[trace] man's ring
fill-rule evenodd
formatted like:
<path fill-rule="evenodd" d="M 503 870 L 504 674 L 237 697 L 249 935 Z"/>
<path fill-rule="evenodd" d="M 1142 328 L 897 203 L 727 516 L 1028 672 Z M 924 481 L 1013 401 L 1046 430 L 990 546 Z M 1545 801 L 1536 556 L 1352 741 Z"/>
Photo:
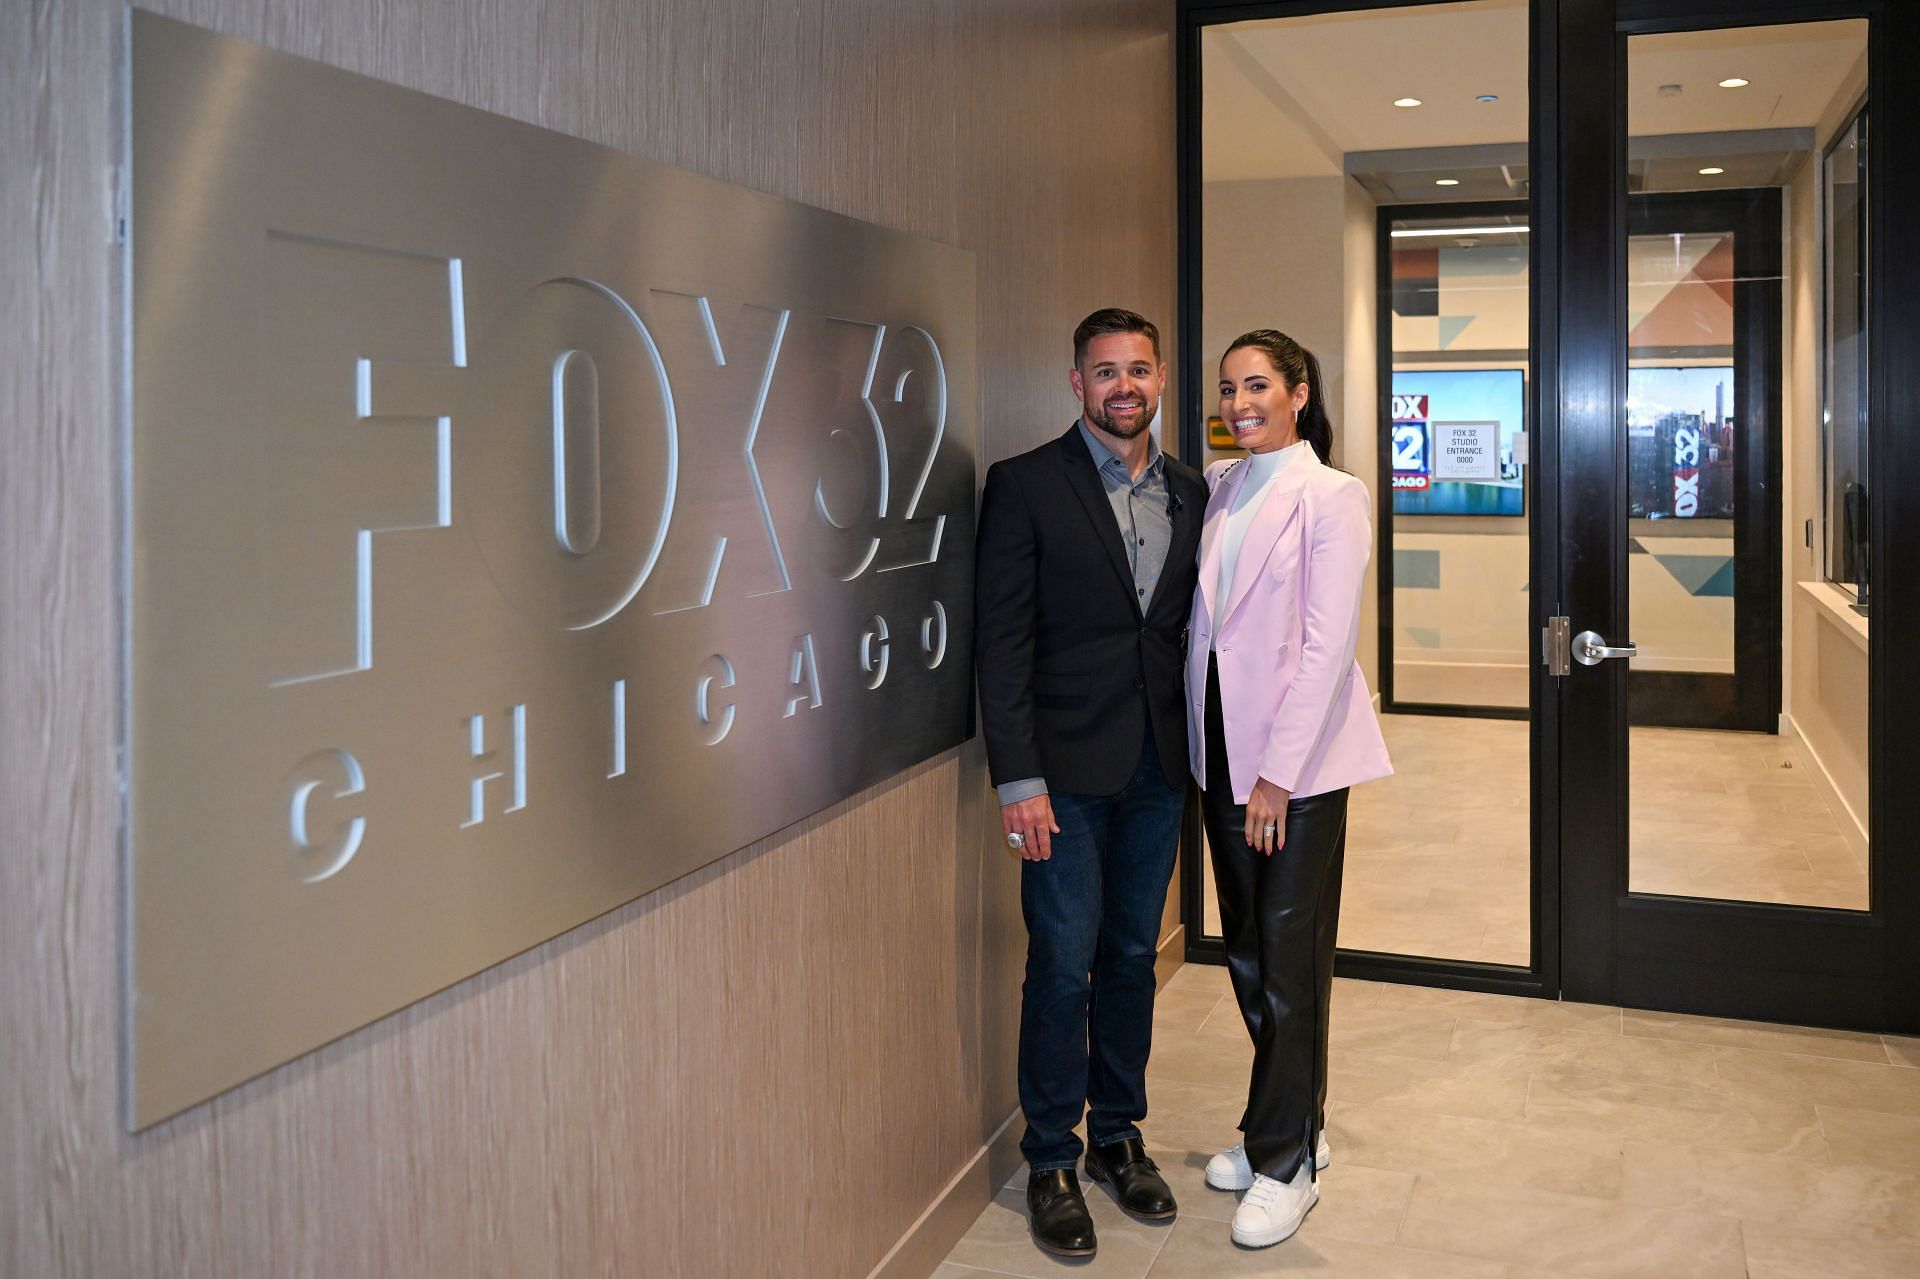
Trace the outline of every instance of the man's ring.
<path fill-rule="evenodd" d="M 1007 834 L 1005 842 L 1010 849 L 1021 850 L 1025 844 L 1024 834 L 1016 831 Z"/>

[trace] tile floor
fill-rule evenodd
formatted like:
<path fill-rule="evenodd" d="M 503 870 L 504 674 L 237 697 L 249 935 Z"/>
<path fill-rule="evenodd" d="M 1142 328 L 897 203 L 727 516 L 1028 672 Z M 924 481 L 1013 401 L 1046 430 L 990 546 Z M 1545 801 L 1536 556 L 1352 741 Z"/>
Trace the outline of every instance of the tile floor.
<path fill-rule="evenodd" d="M 1772 735 L 1636 728 L 1630 732 L 1630 886 L 1633 891 L 1865 910 L 1868 906 L 1866 848 L 1850 815 L 1833 808 L 1798 740 Z"/>
<path fill-rule="evenodd" d="M 1337 981 L 1332 1020 L 1329 1121 L 1334 1164 L 1322 1175 L 1323 1198 L 1296 1237 L 1268 1251 L 1238 1250 L 1227 1237 L 1235 1197 L 1203 1187 L 1204 1161 L 1232 1137 L 1251 1056 L 1222 968 L 1190 964 L 1174 975 L 1158 1002 L 1146 1138 L 1182 1203 L 1174 1224 L 1146 1225 L 1122 1216 L 1101 1188 L 1089 1188 L 1102 1245 L 1091 1263 L 1058 1262 L 1035 1249 L 1025 1228 L 1022 1167 L 936 1272 L 937 1279 L 1084 1274 L 1090 1279 L 1168 1279 L 1297 1273 L 1418 1279 L 1548 1279 L 1552 1276 L 1647 1276 L 1662 1279 L 1853 1279 L 1920 1276 L 1920 1041 L 1373 983 Z"/>
<path fill-rule="evenodd" d="M 1530 955 L 1528 725 L 1522 721 L 1387 715 L 1381 718 L 1395 770 L 1391 777 L 1353 789 L 1349 804 L 1349 827 L 1340 924 L 1340 944 L 1347 948 L 1526 965 Z"/>
<path fill-rule="evenodd" d="M 1529 953 L 1527 724 L 1517 721 L 1390 715 L 1381 718 L 1396 768 L 1395 776 L 1354 790 L 1339 935 L 1344 948 L 1526 965 Z M 1843 835 L 1852 819 L 1833 812 L 1793 739 L 1753 734 L 1634 728 L 1630 736 L 1631 887 L 1640 892 L 1866 909 L 1868 897 L 1863 849 Z M 1208 932 L 1219 932 L 1209 873 L 1206 904 Z"/>

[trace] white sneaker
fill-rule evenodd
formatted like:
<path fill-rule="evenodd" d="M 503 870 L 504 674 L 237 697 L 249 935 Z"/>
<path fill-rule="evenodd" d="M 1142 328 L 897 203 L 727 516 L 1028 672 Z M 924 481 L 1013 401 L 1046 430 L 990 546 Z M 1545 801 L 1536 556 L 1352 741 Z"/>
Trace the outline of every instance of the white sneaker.
<path fill-rule="evenodd" d="M 1226 1191 L 1239 1191 L 1248 1189 L 1253 1185 L 1255 1175 L 1247 1158 L 1243 1142 L 1235 1145 L 1211 1158 L 1206 1168 L 1205 1177 L 1206 1184 L 1215 1189 Z M 1330 1163 L 1330 1147 L 1324 1130 L 1320 1133 L 1315 1158 L 1315 1170 L 1324 1170 Z"/>
<path fill-rule="evenodd" d="M 1205 1171 L 1205 1180 L 1207 1185 L 1215 1189 L 1225 1191 L 1238 1191 L 1248 1189 L 1253 1185 L 1254 1175 L 1246 1155 L 1243 1143 L 1238 1143 L 1210 1158 Z"/>
<path fill-rule="evenodd" d="M 1249 1248 L 1263 1248 L 1282 1242 L 1295 1233 L 1320 1196 L 1310 1169 L 1303 1163 L 1291 1182 L 1285 1183 L 1258 1174 L 1232 1219 L 1231 1238 L 1235 1244 Z"/>

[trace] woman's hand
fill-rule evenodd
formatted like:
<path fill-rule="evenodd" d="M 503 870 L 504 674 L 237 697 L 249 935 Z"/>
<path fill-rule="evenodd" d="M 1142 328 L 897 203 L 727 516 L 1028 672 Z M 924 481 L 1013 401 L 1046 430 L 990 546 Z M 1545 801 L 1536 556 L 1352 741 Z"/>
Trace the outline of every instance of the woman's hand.
<path fill-rule="evenodd" d="M 1249 847 L 1270 856 L 1284 845 L 1287 808 L 1291 795 L 1261 776 L 1257 781 L 1246 808 L 1245 839 Z"/>

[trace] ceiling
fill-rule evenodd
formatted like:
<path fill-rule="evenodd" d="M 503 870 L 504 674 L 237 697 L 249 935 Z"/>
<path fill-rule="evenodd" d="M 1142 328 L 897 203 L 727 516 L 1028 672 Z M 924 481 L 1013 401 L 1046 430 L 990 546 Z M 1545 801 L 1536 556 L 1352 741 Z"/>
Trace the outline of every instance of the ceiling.
<path fill-rule="evenodd" d="M 1353 174 L 1382 202 L 1510 197 L 1526 194 L 1528 7 L 1526 0 L 1471 1 L 1219 25 L 1202 32 L 1202 171 L 1207 182 Z M 1813 129 L 1864 81 L 1865 21 L 1854 20 L 1638 37 L 1629 40 L 1628 118 L 1631 135 L 1665 140 L 1632 147 L 1636 189 L 1776 184 L 1808 140 L 1790 131 Z M 1713 180 L 1696 176 L 1704 155 L 1728 172 Z M 1751 81 L 1743 88 L 1721 89 L 1717 82 L 1735 75 Z M 1398 97 L 1420 98 L 1419 108 L 1394 107 Z M 1457 177 L 1458 187 L 1435 188 L 1439 176 Z M 1697 136 L 1762 131 L 1740 139 Z"/>
<path fill-rule="evenodd" d="M 1640 136 L 1816 126 L 1866 50 L 1866 20 L 1848 20 L 1795 25 L 1679 33 L 1635 38 L 1628 42 L 1628 100 L 1630 136 Z M 1732 75 L 1749 79 L 1749 86 L 1733 90 L 1720 89 L 1717 82 Z M 1678 84 L 1683 92 L 1662 97 L 1660 86 Z"/>

